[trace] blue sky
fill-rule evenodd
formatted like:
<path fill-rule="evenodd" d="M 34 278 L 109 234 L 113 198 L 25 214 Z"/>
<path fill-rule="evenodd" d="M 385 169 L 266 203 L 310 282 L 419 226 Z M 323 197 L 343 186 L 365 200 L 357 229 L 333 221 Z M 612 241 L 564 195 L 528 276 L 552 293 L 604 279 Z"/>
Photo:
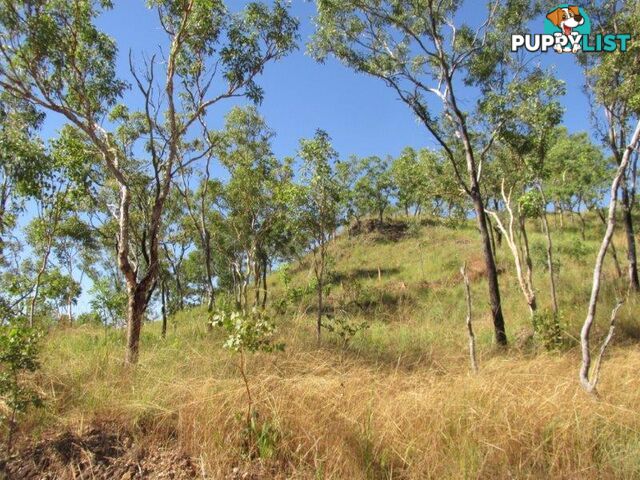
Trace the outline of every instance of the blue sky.
<path fill-rule="evenodd" d="M 356 73 L 331 58 L 324 64 L 317 64 L 306 52 L 306 45 L 313 30 L 314 3 L 303 0 L 292 0 L 292 12 L 301 22 L 299 49 L 281 61 L 269 64 L 259 82 L 265 92 L 265 98 L 259 110 L 276 134 L 273 144 L 274 154 L 281 158 L 295 154 L 300 139 L 311 137 L 317 128 L 325 129 L 332 137 L 334 146 L 341 156 L 396 155 L 406 146 L 417 148 L 434 146 L 434 142 L 405 105 L 399 101 L 394 93 L 379 80 Z M 119 48 L 118 71 L 120 77 L 129 80 L 128 53 L 130 48 L 135 57 L 141 58 L 142 53 L 151 54 L 158 52 L 158 45 L 165 45 L 165 37 L 159 26 L 156 14 L 147 9 L 143 0 L 116 0 L 114 9 L 103 14 L 98 22 L 100 28 L 116 39 Z M 567 95 L 562 99 L 566 110 L 564 122 L 570 131 L 590 130 L 588 101 L 582 90 L 583 79 L 582 72 L 575 62 L 573 55 L 550 52 L 539 56 L 536 60 L 546 68 L 554 69 L 558 78 L 567 82 Z M 475 24 L 485 16 L 484 1 L 466 1 L 457 20 Z M 208 112 L 212 127 L 221 127 L 224 115 L 233 104 L 223 103 Z M 53 136 L 60 126 L 59 118 L 50 117 L 44 128 L 44 138 Z M 531 18 L 531 33 L 543 33 L 543 17 Z M 473 93 L 465 90 L 460 101 L 461 106 L 471 108 L 474 102 Z M 79 307 L 80 312 L 88 309 L 88 285 L 84 284 Z M 132 95 L 127 95 L 124 100 L 135 108 Z M 233 8 L 245 2 L 228 1 Z"/>
<path fill-rule="evenodd" d="M 354 72 L 332 58 L 321 64 L 316 63 L 306 52 L 306 44 L 313 31 L 314 3 L 304 0 L 292 0 L 292 12 L 301 22 L 301 37 L 299 49 L 284 59 L 268 65 L 259 82 L 265 91 L 265 98 L 259 110 L 275 133 L 274 152 L 279 157 L 295 154 L 299 139 L 312 136 L 317 128 L 322 128 L 331 135 L 335 147 L 341 155 L 396 155 L 406 146 L 420 147 L 435 145 L 424 128 L 417 123 L 409 110 L 383 82 Z M 130 79 L 127 56 L 130 48 L 136 58 L 141 58 L 141 53 L 154 54 L 165 41 L 155 13 L 148 10 L 143 0 L 116 0 L 114 9 L 103 14 L 98 23 L 103 30 L 116 39 L 119 49 L 118 71 L 121 78 Z M 543 67 L 554 69 L 558 77 L 567 83 L 567 94 L 563 101 L 566 109 L 565 122 L 570 131 L 589 130 L 589 110 L 587 99 L 582 90 L 583 76 L 572 55 L 549 52 L 537 58 Z M 472 23 L 485 15 L 484 1 L 466 1 L 458 19 Z M 222 103 L 210 111 L 210 120 L 214 127 L 221 126 L 223 117 L 232 104 Z M 531 20 L 531 32 L 542 33 L 543 16 Z M 45 130 L 45 136 L 53 135 L 60 124 L 52 118 Z M 461 105 L 470 107 L 475 99 L 463 96 Z M 245 3 L 230 1 L 230 5 Z"/>

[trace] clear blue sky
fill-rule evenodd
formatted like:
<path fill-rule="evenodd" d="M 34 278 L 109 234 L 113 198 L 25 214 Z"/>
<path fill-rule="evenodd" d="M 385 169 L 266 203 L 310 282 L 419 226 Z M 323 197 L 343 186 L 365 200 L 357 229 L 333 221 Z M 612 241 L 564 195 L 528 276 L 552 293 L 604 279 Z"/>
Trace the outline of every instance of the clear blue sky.
<path fill-rule="evenodd" d="M 300 139 L 312 136 L 317 128 L 325 129 L 333 139 L 334 146 L 343 158 L 353 154 L 360 156 L 373 155 L 397 155 L 406 145 L 417 148 L 434 146 L 434 142 L 406 106 L 397 99 L 395 94 L 379 80 L 355 73 L 335 60 L 330 59 L 324 64 L 319 64 L 306 54 L 306 44 L 313 31 L 314 2 L 302 0 L 292 0 L 292 12 L 301 22 L 299 50 L 282 60 L 268 65 L 264 74 L 258 81 L 265 91 L 264 103 L 258 108 L 271 128 L 275 131 L 274 152 L 280 158 L 295 154 Z M 104 14 L 99 21 L 99 26 L 116 40 L 119 48 L 118 70 L 120 77 L 129 80 L 128 61 L 129 48 L 138 59 L 142 53 L 154 54 L 162 44 L 166 52 L 165 36 L 158 23 L 156 14 L 147 9 L 143 0 L 116 0 L 114 9 Z M 582 90 L 583 79 L 573 55 L 550 52 L 539 56 L 539 62 L 546 67 L 555 69 L 557 76 L 567 82 L 567 94 L 563 101 L 566 109 L 565 124 L 570 131 L 590 130 L 588 102 Z M 466 1 L 457 19 L 475 24 L 485 16 L 484 1 Z M 212 127 L 221 127 L 224 115 L 233 104 L 223 103 L 209 112 Z M 59 119 L 50 116 L 44 130 L 45 137 L 53 136 L 60 125 Z M 531 33 L 543 33 L 543 17 L 531 19 Z M 85 281 L 79 311 L 88 310 L 88 286 Z M 470 94 L 461 99 L 461 106 L 471 108 L 474 102 L 472 92 L 463 92 Z M 234 8 L 246 2 L 231 0 L 227 3 Z M 124 101 L 136 107 L 128 94 Z"/>

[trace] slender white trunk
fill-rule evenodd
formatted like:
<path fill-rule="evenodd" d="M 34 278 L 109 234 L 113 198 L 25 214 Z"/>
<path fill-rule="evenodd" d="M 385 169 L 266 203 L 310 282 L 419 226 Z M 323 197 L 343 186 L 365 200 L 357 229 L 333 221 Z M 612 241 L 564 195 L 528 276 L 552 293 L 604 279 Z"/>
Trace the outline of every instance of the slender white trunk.
<path fill-rule="evenodd" d="M 596 385 L 598 378 L 596 374 L 590 379 L 591 356 L 590 349 L 590 332 L 595 318 L 600 288 L 600 283 L 604 259 L 614 232 L 618 190 L 632 154 L 637 147 L 640 140 L 640 120 L 636 126 L 631 141 L 625 150 L 611 186 L 606 231 L 596 258 L 593 276 L 592 289 L 586 317 L 581 332 L 582 363 L 579 373 L 580 383 L 587 392 L 591 393 L 595 392 Z M 602 344 L 605 349 L 607 344 Z M 615 317 L 616 308 L 613 317 Z"/>

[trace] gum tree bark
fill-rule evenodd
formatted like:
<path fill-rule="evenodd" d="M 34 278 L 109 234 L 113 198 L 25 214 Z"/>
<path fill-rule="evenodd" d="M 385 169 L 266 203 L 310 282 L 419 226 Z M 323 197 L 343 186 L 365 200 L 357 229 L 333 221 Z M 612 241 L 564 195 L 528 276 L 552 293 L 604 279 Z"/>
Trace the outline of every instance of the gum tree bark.
<path fill-rule="evenodd" d="M 533 286 L 531 265 L 529 261 L 525 262 L 527 268 L 526 275 L 523 270 L 522 261 L 519 248 L 518 248 L 516 235 L 514 229 L 515 218 L 511 204 L 511 192 L 507 195 L 504 189 L 504 181 L 503 179 L 501 190 L 506 209 L 509 215 L 508 229 L 504 225 L 497 213 L 492 211 L 487 210 L 486 213 L 492 216 L 497 226 L 502 233 L 513 256 L 518 282 L 526 301 L 532 318 L 537 310 L 537 305 L 535 292 Z"/>
<path fill-rule="evenodd" d="M 465 295 L 467 307 L 467 311 L 466 322 L 468 337 L 469 352 L 471 367 L 474 373 L 478 372 L 476 353 L 475 337 L 472 324 L 472 307 L 470 287 L 470 283 L 466 269 L 466 263 L 464 263 L 460 271 L 463 278 L 465 290 Z"/>
<path fill-rule="evenodd" d="M 586 318 L 581 331 L 581 340 L 582 362 L 579 374 L 580 383 L 587 392 L 592 393 L 595 389 L 594 378 L 597 382 L 597 376 L 590 379 L 591 356 L 590 347 L 590 333 L 595 318 L 600 288 L 600 284 L 604 259 L 615 229 L 617 201 L 618 191 L 633 153 L 640 141 L 640 120 L 636 126 L 630 142 L 625 149 L 611 186 L 606 231 L 597 255 L 594 269 L 591 294 Z"/>

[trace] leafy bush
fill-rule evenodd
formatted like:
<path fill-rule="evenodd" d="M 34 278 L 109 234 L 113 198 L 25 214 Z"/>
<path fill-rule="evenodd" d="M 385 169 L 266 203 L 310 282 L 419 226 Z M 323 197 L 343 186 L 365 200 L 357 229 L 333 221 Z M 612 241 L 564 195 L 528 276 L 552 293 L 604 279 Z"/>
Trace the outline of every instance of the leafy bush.
<path fill-rule="evenodd" d="M 551 351 L 560 349 L 564 343 L 564 337 L 563 332 L 559 318 L 551 312 L 547 311 L 537 311 L 533 318 L 533 327 L 537 337 L 544 347 L 546 349 Z"/>
<path fill-rule="evenodd" d="M 223 346 L 225 348 L 238 353 L 248 352 L 252 353 L 260 351 L 267 352 L 280 351 L 284 349 L 284 344 L 273 344 L 272 339 L 275 332 L 275 325 L 269 317 L 261 310 L 255 308 L 247 313 L 240 311 L 227 311 L 223 310 L 216 313 L 212 316 L 212 325 L 223 328 L 227 333 L 227 338 Z"/>
<path fill-rule="evenodd" d="M 30 406 L 41 406 L 41 400 L 35 391 L 26 385 L 23 378 L 25 374 L 36 371 L 39 367 L 38 358 L 40 334 L 35 330 L 27 326 L 23 320 L 15 320 L 8 324 L 0 327 L 0 397 L 6 405 L 8 412 L 2 415 L 2 419 L 8 423 L 8 449 L 12 450 L 13 437 L 18 416 L 25 413 Z"/>
<path fill-rule="evenodd" d="M 305 296 L 315 292 L 316 286 L 316 279 L 312 279 L 307 285 L 300 287 L 296 286 L 292 286 L 292 282 L 289 265 L 285 265 L 280 269 L 279 273 L 282 279 L 285 289 L 284 295 L 283 295 L 275 302 L 275 308 L 277 313 L 284 314 L 290 305 L 299 303 Z"/>
<path fill-rule="evenodd" d="M 352 338 L 359 332 L 368 328 L 369 326 L 366 321 L 358 323 L 353 321 L 346 315 L 338 315 L 333 317 L 327 317 L 327 321 L 323 322 L 322 326 L 332 333 L 336 334 L 340 340 L 343 348 L 346 349 Z"/>
<path fill-rule="evenodd" d="M 253 403 L 246 365 L 246 353 L 284 351 L 284 344 L 274 342 L 273 338 L 276 330 L 274 322 L 265 312 L 255 308 L 248 312 L 233 310 L 229 308 L 218 310 L 212 317 L 211 324 L 215 327 L 223 328 L 228 335 L 222 347 L 239 354 L 239 368 L 245 387 L 247 395 L 247 406 L 246 421 L 244 431 L 248 437 L 246 443 L 249 456 L 260 455 L 269 449 L 268 440 L 264 438 L 266 434 L 262 429 L 258 430 L 255 420 L 256 414 L 253 410 Z"/>
<path fill-rule="evenodd" d="M 548 271 L 547 254 L 546 246 L 543 242 L 533 241 L 530 247 L 530 251 L 534 267 L 538 267 L 544 271 Z M 558 272 L 563 264 L 558 260 L 557 254 L 553 258 L 553 263 L 554 271 Z"/>
<path fill-rule="evenodd" d="M 100 326 L 105 324 L 105 320 L 99 313 L 95 312 L 86 312 L 78 315 L 76 319 L 76 325 L 89 325 Z"/>

